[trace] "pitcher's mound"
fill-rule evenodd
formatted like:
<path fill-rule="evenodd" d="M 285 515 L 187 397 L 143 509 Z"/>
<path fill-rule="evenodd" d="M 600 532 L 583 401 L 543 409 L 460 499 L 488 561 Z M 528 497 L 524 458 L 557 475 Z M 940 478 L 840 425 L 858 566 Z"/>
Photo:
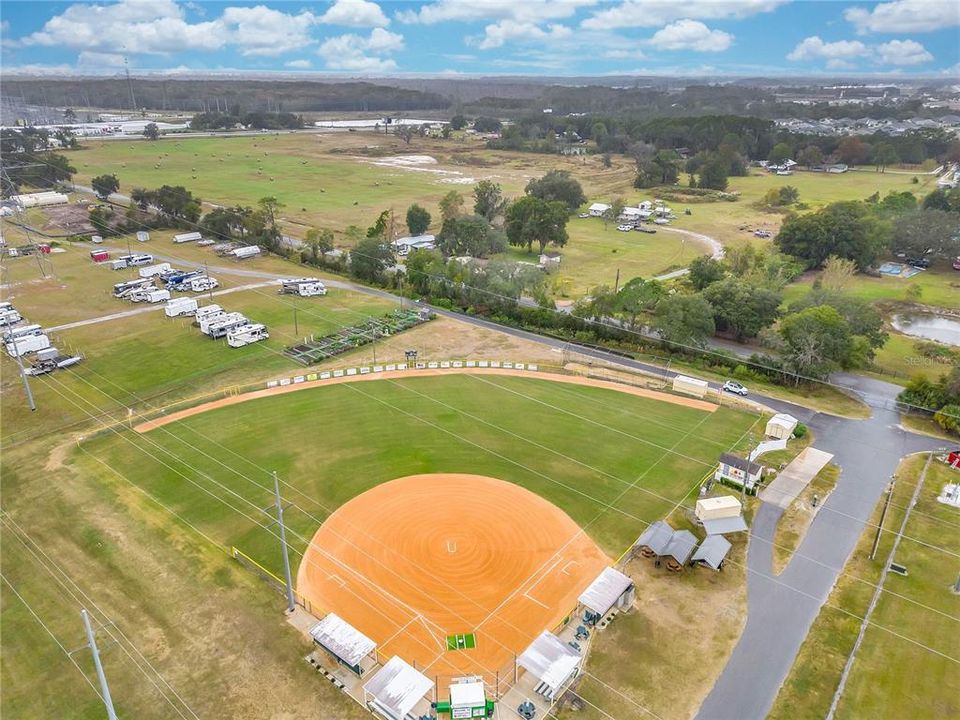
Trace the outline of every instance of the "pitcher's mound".
<path fill-rule="evenodd" d="M 312 604 L 315 615 L 334 612 L 378 643 L 382 662 L 396 654 L 439 681 L 456 674 L 483 674 L 493 683 L 498 670 L 505 674 L 515 658 L 542 630 L 555 628 L 573 609 L 581 592 L 611 561 L 567 514 L 551 503 L 518 485 L 483 476 L 460 474 L 431 474 L 405 477 L 379 485 L 346 503 L 322 523 L 304 557 L 297 576 L 298 591 Z M 448 651 L 448 636 L 473 633 L 476 646 L 465 651 Z"/>

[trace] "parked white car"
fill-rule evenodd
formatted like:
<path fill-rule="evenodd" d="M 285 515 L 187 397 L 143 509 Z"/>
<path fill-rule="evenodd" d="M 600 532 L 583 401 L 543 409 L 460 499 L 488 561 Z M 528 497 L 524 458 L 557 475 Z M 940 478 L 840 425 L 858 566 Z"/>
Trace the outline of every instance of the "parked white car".
<path fill-rule="evenodd" d="M 627 232 L 631 231 L 635 228 L 631 225 L 621 224 L 622 225 L 618 225 L 617 229 L 618 231 Z"/>
<path fill-rule="evenodd" d="M 733 393 L 742 396 L 746 396 L 748 393 L 748 389 L 737 381 L 727 380 L 722 387 L 723 391 Z"/>

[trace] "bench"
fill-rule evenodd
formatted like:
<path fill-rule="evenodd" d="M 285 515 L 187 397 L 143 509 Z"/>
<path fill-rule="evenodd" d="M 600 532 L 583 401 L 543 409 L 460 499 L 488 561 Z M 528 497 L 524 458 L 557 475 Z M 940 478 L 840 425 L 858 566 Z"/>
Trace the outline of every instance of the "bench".
<path fill-rule="evenodd" d="M 554 696 L 555 692 L 547 683 L 541 682 L 534 690 L 535 693 L 540 695 L 548 700 L 552 701 Z"/>

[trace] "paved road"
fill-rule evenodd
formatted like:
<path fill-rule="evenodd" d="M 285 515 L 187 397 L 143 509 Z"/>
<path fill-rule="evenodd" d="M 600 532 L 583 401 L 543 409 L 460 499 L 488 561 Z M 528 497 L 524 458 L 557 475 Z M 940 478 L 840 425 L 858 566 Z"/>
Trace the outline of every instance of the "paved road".
<path fill-rule="evenodd" d="M 907 454 L 938 447 L 938 440 L 902 431 L 894 403 L 900 387 L 870 379 L 840 374 L 833 379 L 863 396 L 874 410 L 871 419 L 848 420 L 820 413 L 806 421 L 817 437 L 816 447 L 834 454 L 834 460 L 843 470 L 837 486 L 815 518 L 794 557 L 779 577 L 772 575 L 772 545 L 776 524 L 784 510 L 776 505 L 763 502 L 754 519 L 748 551 L 748 614 L 746 627 L 726 667 L 700 709 L 698 720 L 759 720 L 767 715 L 806 635 L 833 586 L 901 457 Z"/>

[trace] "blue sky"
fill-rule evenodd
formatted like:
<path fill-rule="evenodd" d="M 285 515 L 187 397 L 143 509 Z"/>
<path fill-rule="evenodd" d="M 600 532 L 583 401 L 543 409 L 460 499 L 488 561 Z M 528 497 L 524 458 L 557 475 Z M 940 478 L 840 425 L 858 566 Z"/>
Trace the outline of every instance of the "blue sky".
<path fill-rule="evenodd" d="M 2 1 L 2 63 L 5 71 L 44 71 L 50 73 L 114 74 L 121 70 L 126 56 L 133 71 L 253 71 L 320 72 L 353 75 L 400 74 L 521 74 L 525 75 L 686 74 L 774 75 L 821 74 L 957 75 L 960 69 L 960 4 L 954 0 L 891 0 L 887 2 L 784 0 L 429 0 L 398 2 L 365 0 L 226 2 L 159 0 L 120 0 L 116 2 Z"/>

